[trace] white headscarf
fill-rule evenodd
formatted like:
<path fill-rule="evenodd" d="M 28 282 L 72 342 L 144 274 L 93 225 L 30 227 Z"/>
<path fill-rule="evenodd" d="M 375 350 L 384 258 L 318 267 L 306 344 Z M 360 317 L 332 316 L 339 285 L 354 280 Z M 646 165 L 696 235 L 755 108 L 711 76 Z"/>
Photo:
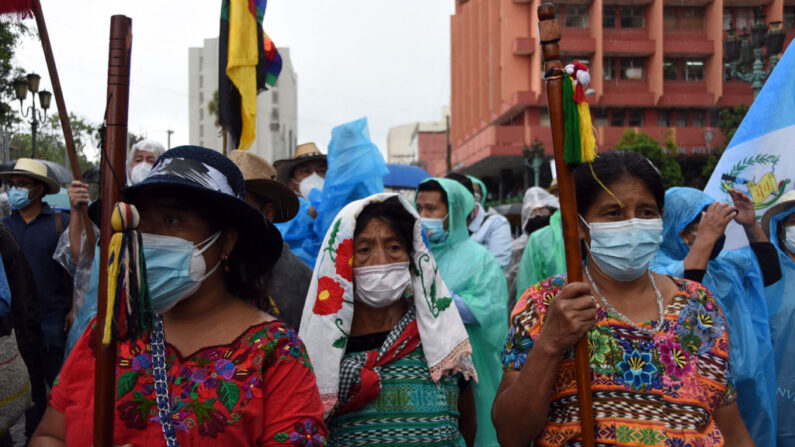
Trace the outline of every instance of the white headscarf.
<path fill-rule="evenodd" d="M 417 323 L 423 350 L 432 380 L 437 381 L 447 372 L 462 372 L 465 377 L 477 378 L 471 358 L 471 348 L 465 327 L 452 301 L 451 295 L 438 273 L 438 269 L 426 241 L 419 217 L 413 207 L 396 193 L 381 193 L 348 204 L 337 215 L 321 246 L 320 258 L 316 264 L 307 297 L 300 327 L 300 336 L 304 343 L 314 368 L 321 397 L 326 413 L 334 408 L 338 400 L 340 368 L 352 322 L 354 309 L 353 260 L 353 239 L 357 217 L 367 205 L 398 197 L 402 205 L 415 219 L 410 271 Z"/>
<path fill-rule="evenodd" d="M 524 232 L 525 227 L 529 219 L 535 216 L 533 211 L 537 208 L 542 207 L 548 207 L 558 209 L 560 208 L 559 200 L 553 195 L 542 188 L 533 186 L 525 192 L 521 213 L 522 231 Z"/>

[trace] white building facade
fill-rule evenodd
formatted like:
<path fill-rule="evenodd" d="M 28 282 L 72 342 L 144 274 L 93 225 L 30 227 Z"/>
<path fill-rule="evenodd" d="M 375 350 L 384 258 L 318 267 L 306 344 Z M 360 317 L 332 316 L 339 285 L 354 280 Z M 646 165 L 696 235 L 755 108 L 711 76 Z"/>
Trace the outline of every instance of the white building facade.
<path fill-rule="evenodd" d="M 278 48 L 283 63 L 281 73 L 275 86 L 259 94 L 257 100 L 256 138 L 250 150 L 272 163 L 276 160 L 291 157 L 295 151 L 297 136 L 297 76 L 292 66 L 289 48 Z M 221 129 L 217 124 L 217 116 L 209 112 L 208 105 L 213 99 L 218 89 L 218 38 L 204 40 L 204 46 L 189 48 L 189 143 L 221 151 L 223 144 Z M 232 139 L 228 138 L 228 149 L 234 149 Z"/>

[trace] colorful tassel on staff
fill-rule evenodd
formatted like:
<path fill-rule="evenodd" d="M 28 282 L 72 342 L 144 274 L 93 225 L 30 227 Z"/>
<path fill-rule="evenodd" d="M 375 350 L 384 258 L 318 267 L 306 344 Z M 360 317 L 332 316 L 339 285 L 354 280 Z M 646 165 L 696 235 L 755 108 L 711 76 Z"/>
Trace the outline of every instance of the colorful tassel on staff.
<path fill-rule="evenodd" d="M 585 90 L 590 82 L 590 77 L 587 66 L 577 61 L 565 67 L 570 82 L 563 82 L 563 100 L 565 132 L 564 160 L 571 166 L 576 166 L 583 163 L 591 163 L 595 158 L 595 137 L 589 109 L 585 94 Z"/>
<path fill-rule="evenodd" d="M 152 329 L 153 311 L 147 283 L 141 236 L 137 229 L 140 222 L 140 216 L 134 206 L 121 202 L 114 206 L 111 220 L 114 233 L 110 241 L 108 267 L 108 299 L 103 330 L 102 344 L 107 345 L 111 344 L 113 332 L 117 332 L 121 340 L 134 339 L 144 331 Z"/>

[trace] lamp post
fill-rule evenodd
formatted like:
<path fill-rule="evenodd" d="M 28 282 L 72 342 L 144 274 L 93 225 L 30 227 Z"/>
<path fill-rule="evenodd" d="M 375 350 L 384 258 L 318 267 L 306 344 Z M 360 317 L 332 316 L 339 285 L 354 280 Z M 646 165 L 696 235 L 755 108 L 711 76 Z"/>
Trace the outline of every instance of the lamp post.
<path fill-rule="evenodd" d="M 785 34 L 781 28 L 781 21 L 771 22 L 769 26 L 764 23 L 764 16 L 760 8 L 756 15 L 755 20 L 750 32 L 743 30 L 742 34 L 738 36 L 735 30 L 731 29 L 727 38 L 724 42 L 724 59 L 727 77 L 738 79 L 751 84 L 755 99 L 761 89 L 764 82 L 775 67 L 778 61 L 778 56 L 782 51 L 785 38 Z M 766 53 L 767 61 L 763 55 L 763 48 Z M 766 61 L 768 68 L 764 69 Z"/>
<path fill-rule="evenodd" d="M 32 158 L 37 158 L 36 142 L 36 138 L 39 122 L 43 121 L 46 117 L 46 112 L 50 105 L 52 95 L 51 92 L 44 90 L 39 91 L 40 76 L 34 73 L 30 73 L 25 77 L 16 79 L 13 83 L 16 97 L 19 101 L 22 116 L 26 118 L 30 115 L 31 119 L 32 153 Z M 32 93 L 31 98 L 31 105 L 25 109 L 23 102 L 26 99 L 28 90 Z M 36 107 L 36 93 L 38 93 L 40 106 L 43 112 Z"/>
<path fill-rule="evenodd" d="M 523 151 L 525 166 L 534 170 L 534 186 L 540 186 L 540 169 L 544 162 L 544 151 L 543 144 L 536 139 L 531 148 L 525 147 Z M 530 186 L 526 182 L 525 189 Z"/>

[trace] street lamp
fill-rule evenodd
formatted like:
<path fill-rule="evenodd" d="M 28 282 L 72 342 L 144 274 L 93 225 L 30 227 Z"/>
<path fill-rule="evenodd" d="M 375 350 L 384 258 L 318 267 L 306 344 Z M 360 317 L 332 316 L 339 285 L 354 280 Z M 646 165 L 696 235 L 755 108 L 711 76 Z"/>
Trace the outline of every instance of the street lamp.
<path fill-rule="evenodd" d="M 760 7 L 755 17 L 755 22 L 752 26 L 750 32 L 745 29 L 739 37 L 734 29 L 729 30 L 729 34 L 724 43 L 724 59 L 727 78 L 735 78 L 750 84 L 756 98 L 769 74 L 773 71 L 779 59 L 778 55 L 782 52 L 785 34 L 782 30 L 780 21 L 771 22 L 769 26 L 764 23 L 764 16 Z M 767 62 L 763 56 L 763 47 L 766 51 Z M 768 68 L 764 69 L 766 61 Z"/>
<path fill-rule="evenodd" d="M 543 145 L 539 140 L 535 140 L 531 148 L 525 147 L 523 151 L 525 167 L 533 169 L 534 175 L 534 186 L 540 186 L 540 169 L 544 162 L 544 149 Z M 527 180 L 525 187 L 529 187 Z"/>
<path fill-rule="evenodd" d="M 49 91 L 43 90 L 39 91 L 40 76 L 34 73 L 30 73 L 25 77 L 16 79 L 13 83 L 16 97 L 19 100 L 21 113 L 24 118 L 31 116 L 32 146 L 32 158 L 36 158 L 37 154 L 36 149 L 36 138 L 39 122 L 43 121 L 46 117 L 46 112 L 50 105 L 52 95 Z M 31 106 L 25 108 L 23 102 L 26 99 L 28 90 L 32 93 L 31 98 Z M 40 106 L 43 112 L 36 108 L 36 93 L 38 93 Z"/>

